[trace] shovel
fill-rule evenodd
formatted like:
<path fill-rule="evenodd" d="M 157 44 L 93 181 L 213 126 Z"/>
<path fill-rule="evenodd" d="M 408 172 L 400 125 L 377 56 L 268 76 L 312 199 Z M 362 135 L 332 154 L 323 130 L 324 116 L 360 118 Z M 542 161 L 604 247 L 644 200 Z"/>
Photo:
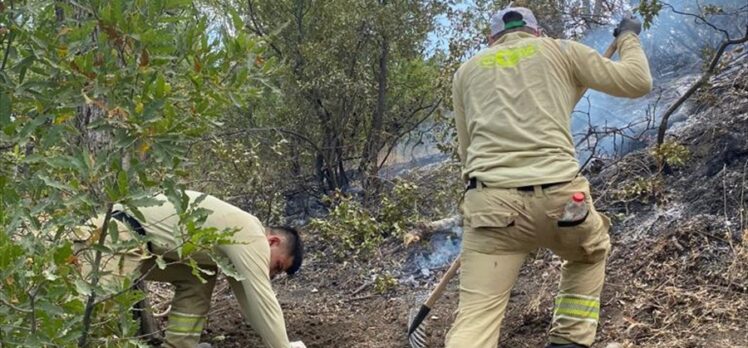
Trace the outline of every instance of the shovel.
<path fill-rule="evenodd" d="M 420 309 L 410 324 L 408 331 L 408 340 L 412 348 L 422 348 L 426 347 L 427 336 L 424 327 L 420 325 L 427 316 L 434 304 L 443 293 L 447 285 L 457 272 L 461 264 L 459 255 L 453 262 L 436 287 L 431 293 L 425 303 L 421 305 Z"/>

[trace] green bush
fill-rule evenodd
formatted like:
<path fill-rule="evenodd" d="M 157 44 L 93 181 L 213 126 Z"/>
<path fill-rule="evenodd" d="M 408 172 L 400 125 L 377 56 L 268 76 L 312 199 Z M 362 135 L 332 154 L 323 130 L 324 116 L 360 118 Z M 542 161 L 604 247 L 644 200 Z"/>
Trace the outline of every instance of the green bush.
<path fill-rule="evenodd" d="M 318 231 L 325 240 L 333 246 L 335 256 L 339 259 L 349 256 L 367 256 L 382 243 L 384 234 L 380 229 L 381 225 L 360 203 L 338 191 L 325 199 L 334 205 L 328 216 L 324 219 L 312 219 L 309 226 L 311 230 Z"/>
<path fill-rule="evenodd" d="M 183 243 L 179 251 L 184 257 L 220 242 L 225 234 L 199 226 L 205 213 L 190 208 L 182 194 L 188 168 L 193 167 L 188 149 L 220 124 L 228 108 L 245 107 L 253 100 L 261 73 L 256 58 L 264 49 L 258 40 L 243 30 L 242 20 L 235 13 L 209 19 L 209 4 L 195 6 L 191 1 L 97 0 L 63 1 L 20 0 L 0 2 L 0 346 L 122 346 L 139 344 L 130 308 L 142 295 L 128 290 L 133 278 L 116 285 L 99 281 L 107 275 L 96 267 L 87 277 L 78 271 L 72 243 L 75 227 L 98 215 L 111 213 L 116 204 L 128 207 L 137 218 L 138 208 L 153 204 L 151 197 L 155 192 L 163 192 L 180 207 Z M 106 258 L 135 246 L 117 240 L 111 228 L 99 226 L 105 232 L 91 246 L 93 254 Z"/>
<path fill-rule="evenodd" d="M 332 206 L 329 215 L 322 219 L 312 219 L 308 226 L 310 230 L 319 232 L 332 248 L 337 259 L 341 260 L 347 257 L 369 257 L 381 244 L 388 237 L 393 236 L 400 237 L 408 227 L 413 226 L 417 221 L 419 217 L 417 206 L 418 197 L 417 192 L 417 185 L 404 181 L 397 181 L 391 191 L 391 196 L 383 196 L 378 204 L 371 208 L 367 208 L 354 198 L 346 195 L 338 191 L 324 199 Z"/>

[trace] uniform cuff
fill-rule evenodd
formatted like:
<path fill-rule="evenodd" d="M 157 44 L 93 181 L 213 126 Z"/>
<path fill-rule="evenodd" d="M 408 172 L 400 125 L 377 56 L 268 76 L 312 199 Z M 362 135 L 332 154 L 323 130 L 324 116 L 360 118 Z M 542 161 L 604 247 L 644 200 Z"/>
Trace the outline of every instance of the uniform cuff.
<path fill-rule="evenodd" d="M 624 40 L 627 40 L 633 37 L 634 38 L 638 40 L 639 37 L 635 32 L 631 31 L 625 31 L 618 36 L 617 39 L 620 43 L 621 42 Z"/>

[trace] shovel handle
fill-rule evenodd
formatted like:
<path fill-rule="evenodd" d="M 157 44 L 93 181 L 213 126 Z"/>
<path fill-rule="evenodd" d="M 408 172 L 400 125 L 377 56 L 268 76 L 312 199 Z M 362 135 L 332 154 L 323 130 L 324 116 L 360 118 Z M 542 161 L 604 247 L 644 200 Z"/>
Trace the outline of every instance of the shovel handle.
<path fill-rule="evenodd" d="M 617 50 L 617 37 L 607 48 L 603 55 L 606 58 L 611 58 Z"/>
<path fill-rule="evenodd" d="M 451 279 L 452 279 L 459 269 L 461 265 L 461 260 L 459 255 L 452 263 L 446 273 L 443 275 L 436 288 L 432 291 L 424 305 L 431 308 L 436 301 L 442 294 Z"/>

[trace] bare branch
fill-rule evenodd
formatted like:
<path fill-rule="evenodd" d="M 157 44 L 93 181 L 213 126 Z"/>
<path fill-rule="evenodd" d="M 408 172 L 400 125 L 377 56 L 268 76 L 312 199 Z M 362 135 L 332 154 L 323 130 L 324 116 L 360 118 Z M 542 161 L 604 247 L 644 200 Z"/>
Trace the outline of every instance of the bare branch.
<path fill-rule="evenodd" d="M 704 18 L 703 16 L 696 14 L 684 12 L 677 10 L 671 5 L 667 3 L 663 3 L 664 6 L 669 7 L 672 12 L 676 14 L 688 16 L 693 17 L 695 22 L 701 22 L 706 25 L 717 31 L 722 32 L 729 41 L 730 37 L 729 32 L 728 31 L 717 27 Z"/>
<path fill-rule="evenodd" d="M 692 85 L 680 98 L 673 103 L 663 115 L 660 124 L 657 137 L 657 142 L 658 146 L 663 144 L 666 130 L 667 130 L 669 117 L 692 95 L 708 82 L 709 80 L 715 72 L 716 67 L 726 49 L 732 45 L 748 42 L 748 27 L 747 25 L 745 34 L 742 38 L 730 40 L 729 37 L 722 42 L 712 59 L 708 67 L 699 80 Z"/>
<path fill-rule="evenodd" d="M 419 120 L 410 127 L 408 129 L 404 130 L 393 138 L 386 154 L 378 166 L 379 170 L 383 167 L 394 148 L 397 144 L 398 140 L 404 136 L 412 131 L 421 124 L 432 115 L 441 104 L 443 100 L 441 97 L 440 99 L 436 101 L 428 112 Z M 414 111 L 413 114 L 423 109 L 419 108 Z"/>

